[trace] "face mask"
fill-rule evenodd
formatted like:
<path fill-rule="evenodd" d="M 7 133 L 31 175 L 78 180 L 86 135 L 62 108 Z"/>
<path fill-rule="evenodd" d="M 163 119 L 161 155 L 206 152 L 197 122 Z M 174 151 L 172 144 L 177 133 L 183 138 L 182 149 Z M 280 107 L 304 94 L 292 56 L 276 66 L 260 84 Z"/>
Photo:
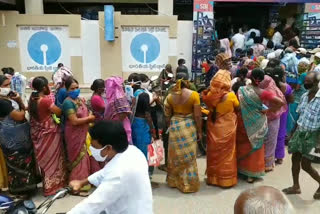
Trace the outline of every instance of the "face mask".
<path fill-rule="evenodd" d="M 305 89 L 309 90 L 310 89 L 313 87 L 313 84 L 304 84 Z"/>
<path fill-rule="evenodd" d="M 8 96 L 9 92 L 10 94 L 11 89 L 9 88 L 0 88 L 0 95 L 3 96 Z"/>
<path fill-rule="evenodd" d="M 141 88 L 143 89 L 147 89 L 149 87 L 150 83 L 150 81 L 145 82 L 141 83 Z"/>
<path fill-rule="evenodd" d="M 73 99 L 77 99 L 79 97 L 80 93 L 80 89 L 76 89 L 76 90 L 69 92 L 68 93 L 69 97 Z"/>
<path fill-rule="evenodd" d="M 104 162 L 107 158 L 109 156 L 102 157 L 101 155 L 101 151 L 106 148 L 106 146 L 100 149 L 97 149 L 92 146 L 89 147 L 89 148 L 92 154 L 92 155 L 96 161 L 100 162 Z"/>

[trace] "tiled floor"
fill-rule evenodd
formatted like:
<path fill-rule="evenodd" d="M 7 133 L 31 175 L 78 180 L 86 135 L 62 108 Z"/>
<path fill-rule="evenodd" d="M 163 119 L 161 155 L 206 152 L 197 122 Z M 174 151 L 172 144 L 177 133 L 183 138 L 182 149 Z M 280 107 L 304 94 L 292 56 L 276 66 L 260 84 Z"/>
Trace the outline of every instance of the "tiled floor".
<path fill-rule="evenodd" d="M 194 194 L 181 194 L 178 190 L 168 188 L 165 183 L 165 174 L 160 171 L 156 171 L 153 180 L 162 184 L 159 189 L 154 190 L 153 194 L 154 198 L 154 213 L 157 214 L 233 214 L 233 205 L 240 192 L 248 188 L 252 187 L 252 185 L 240 180 L 236 187 L 229 189 L 223 189 L 216 187 L 208 186 L 204 183 L 206 162 L 205 158 L 200 158 L 198 161 L 199 173 L 201 177 L 201 188 L 199 192 Z M 313 214 L 320 214 L 320 201 L 314 201 L 312 197 L 315 191 L 318 187 L 317 183 L 310 177 L 305 172 L 301 171 L 300 182 L 301 182 L 302 194 L 300 195 L 289 196 L 289 199 L 298 212 L 296 213 Z M 283 165 L 276 167 L 275 171 L 266 175 L 263 180 L 254 184 L 254 186 L 267 185 L 280 189 L 285 188 L 292 184 L 291 175 L 291 162 L 289 157 L 287 156 Z M 48 213 L 53 214 L 59 212 L 65 212 L 71 209 L 76 204 L 84 198 L 79 197 L 68 196 L 67 197 L 56 202 L 49 211 Z M 35 197 L 35 201 L 38 203 L 44 199 L 40 196 Z M 320 172 L 320 164 L 315 164 L 316 169 Z"/>

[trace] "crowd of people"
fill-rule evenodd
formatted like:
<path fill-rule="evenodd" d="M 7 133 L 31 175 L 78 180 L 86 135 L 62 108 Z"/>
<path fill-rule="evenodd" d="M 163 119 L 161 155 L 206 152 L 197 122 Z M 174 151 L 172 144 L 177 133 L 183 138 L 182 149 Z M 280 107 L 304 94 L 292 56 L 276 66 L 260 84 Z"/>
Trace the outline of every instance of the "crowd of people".
<path fill-rule="evenodd" d="M 293 186 L 282 190 L 287 194 L 300 194 L 299 175 L 301 166 L 320 186 L 320 174 L 312 167 L 311 162 L 314 157 L 309 153 L 314 149 L 315 154 L 320 152 L 320 145 L 318 140 L 320 127 L 320 93 L 318 84 L 320 79 L 320 48 L 308 51 L 300 47 L 295 35 L 286 43 L 278 39 L 281 35 L 281 30 L 275 30 L 273 37 L 269 39 L 261 37 L 255 28 L 245 33 L 240 30 L 231 40 L 231 45 L 228 39 L 223 40 L 223 47 L 213 61 L 208 60 L 202 65 L 206 74 L 207 89 L 198 94 L 197 87 L 189 80 L 188 69 L 184 66 L 185 60 L 179 60 L 177 71 L 173 73 L 171 65 L 167 65 L 155 82 L 151 80 L 146 74 L 132 73 L 126 81 L 121 77 L 111 77 L 105 80 L 99 78 L 93 82 L 91 88 L 93 93 L 89 100 L 85 100 L 81 95 L 79 84 L 70 69 L 60 63 L 56 72 L 52 75 L 53 87 L 46 77 L 39 76 L 29 80 L 29 87 L 33 90 L 27 102 L 25 92 L 26 78 L 11 68 L 2 69 L 4 75 L 0 75 L 0 188 L 8 188 L 11 194 L 21 194 L 36 190 L 38 182 L 42 180 L 44 196 L 49 196 L 70 183 L 82 195 L 87 196 L 92 184 L 97 187 L 106 176 L 98 173 L 103 169 L 110 173 L 111 167 L 115 172 L 114 180 L 123 172 L 116 169 L 116 163 L 123 164 L 124 157 L 116 154 L 120 153 L 127 154 L 134 163 L 136 152 L 131 145 L 139 149 L 148 161 L 148 146 L 156 139 L 162 139 L 165 147 L 165 165 L 158 168 L 167 171 L 167 183 L 169 187 L 176 188 L 185 194 L 199 191 L 200 185 L 197 163 L 198 144 L 203 140 L 203 131 L 204 127 L 202 115 L 205 110 L 209 111 L 206 127 L 206 151 L 207 157 L 206 184 L 224 187 L 236 186 L 239 176 L 252 183 L 274 169 L 276 164 L 282 164 L 285 154 L 285 142 L 288 142 L 288 150 L 292 155 L 292 166 Z M 151 181 L 154 170 L 154 166 L 148 166 L 148 175 Z M 314 199 L 320 199 L 320 187 L 314 194 Z M 159 111 L 166 118 L 162 125 L 159 119 Z M 134 173 L 140 170 L 133 166 L 129 169 Z M 157 188 L 158 184 L 150 181 L 152 188 Z M 117 121 L 117 123 L 101 123 L 101 121 Z M 237 58 L 238 62 L 232 65 L 233 58 Z M 119 183 L 109 178 L 116 187 Z M 143 161 L 137 158 L 141 166 Z M 159 93 L 158 88 L 166 93 Z"/>

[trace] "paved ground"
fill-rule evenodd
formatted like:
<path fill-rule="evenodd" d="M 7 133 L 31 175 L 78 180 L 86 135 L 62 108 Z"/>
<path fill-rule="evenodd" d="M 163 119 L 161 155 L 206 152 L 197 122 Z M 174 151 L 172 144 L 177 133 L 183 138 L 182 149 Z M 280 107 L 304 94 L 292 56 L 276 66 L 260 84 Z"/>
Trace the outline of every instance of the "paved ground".
<path fill-rule="evenodd" d="M 249 184 L 240 180 L 236 187 L 229 189 L 223 189 L 216 187 L 208 186 L 204 183 L 206 162 L 205 158 L 198 158 L 199 173 L 201 177 L 201 188 L 198 193 L 190 194 L 183 194 L 178 191 L 179 190 L 167 188 L 165 181 L 165 174 L 160 171 L 156 171 L 153 180 L 160 183 L 161 185 L 159 189 L 154 190 L 153 194 L 154 198 L 154 213 L 157 214 L 233 214 L 233 205 L 240 192 L 253 186 L 268 185 L 280 189 L 287 187 L 292 184 L 290 168 L 291 168 L 291 162 L 288 155 L 283 165 L 277 167 L 274 172 L 267 174 L 262 181 L 254 184 Z M 300 179 L 302 191 L 301 195 L 288 196 L 290 200 L 296 209 L 298 214 L 300 213 L 311 214 L 320 214 L 320 201 L 314 201 L 312 197 L 318 186 L 314 180 L 308 176 L 305 172 L 301 171 Z M 83 199 L 82 197 L 67 196 L 67 197 L 56 202 L 49 211 L 48 213 L 53 214 L 59 212 L 66 212 Z M 37 204 L 43 200 L 43 198 L 40 194 L 36 197 L 34 199 Z M 315 164 L 316 169 L 320 172 L 320 164 Z"/>

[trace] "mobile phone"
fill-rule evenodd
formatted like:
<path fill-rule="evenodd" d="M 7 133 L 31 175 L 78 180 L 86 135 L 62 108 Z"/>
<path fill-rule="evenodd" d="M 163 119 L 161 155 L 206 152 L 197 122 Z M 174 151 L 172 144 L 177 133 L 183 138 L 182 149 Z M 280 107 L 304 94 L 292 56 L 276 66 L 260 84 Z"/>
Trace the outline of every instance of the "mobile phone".
<path fill-rule="evenodd" d="M 267 106 L 264 104 L 262 104 L 263 111 L 264 110 L 268 110 L 269 109 L 268 106 Z"/>

